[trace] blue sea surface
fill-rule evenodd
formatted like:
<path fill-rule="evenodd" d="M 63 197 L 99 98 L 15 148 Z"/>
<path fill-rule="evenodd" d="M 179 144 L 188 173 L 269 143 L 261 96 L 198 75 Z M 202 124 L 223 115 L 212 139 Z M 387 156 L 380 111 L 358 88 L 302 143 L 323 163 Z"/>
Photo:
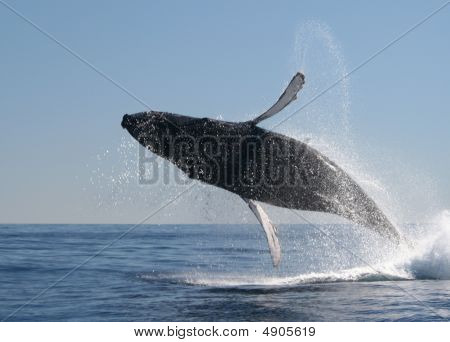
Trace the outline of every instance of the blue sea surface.
<path fill-rule="evenodd" d="M 447 240 L 442 247 L 436 244 L 399 255 L 385 248 L 386 241 L 346 225 L 321 226 L 321 231 L 310 225 L 287 225 L 279 227 L 283 252 L 281 266 L 273 268 L 264 235 L 259 225 L 86 225 L 0 225 L 0 318 L 9 321 L 441 321 L 450 319 L 450 288 Z"/>

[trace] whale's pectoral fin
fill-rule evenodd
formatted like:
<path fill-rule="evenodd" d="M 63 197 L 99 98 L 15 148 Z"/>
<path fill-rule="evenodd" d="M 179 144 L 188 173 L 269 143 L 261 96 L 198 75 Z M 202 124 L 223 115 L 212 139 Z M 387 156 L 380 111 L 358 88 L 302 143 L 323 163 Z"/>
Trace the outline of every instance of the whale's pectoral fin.
<path fill-rule="evenodd" d="M 277 235 L 277 230 L 276 226 L 272 224 L 268 216 L 259 204 L 252 200 L 248 200 L 244 198 L 248 205 L 260 223 L 266 235 L 267 240 L 269 248 L 273 263 L 275 267 L 279 265 L 281 258 L 281 249 L 279 241 Z"/>
<path fill-rule="evenodd" d="M 300 90 L 305 82 L 304 74 L 298 72 L 292 79 L 289 84 L 276 103 L 265 112 L 256 118 L 250 121 L 254 124 L 256 124 L 276 114 L 286 107 L 289 104 L 297 98 L 297 94 Z"/>

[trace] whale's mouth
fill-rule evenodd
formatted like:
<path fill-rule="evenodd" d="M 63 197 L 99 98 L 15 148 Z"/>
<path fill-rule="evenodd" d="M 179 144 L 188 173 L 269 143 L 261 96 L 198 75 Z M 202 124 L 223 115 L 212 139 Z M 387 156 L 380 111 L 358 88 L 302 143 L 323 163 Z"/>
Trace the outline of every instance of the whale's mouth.
<path fill-rule="evenodd" d="M 122 128 L 127 129 L 125 128 L 129 127 L 130 123 L 130 115 L 126 114 L 125 114 L 122 119 L 122 120 L 121 124 Z"/>

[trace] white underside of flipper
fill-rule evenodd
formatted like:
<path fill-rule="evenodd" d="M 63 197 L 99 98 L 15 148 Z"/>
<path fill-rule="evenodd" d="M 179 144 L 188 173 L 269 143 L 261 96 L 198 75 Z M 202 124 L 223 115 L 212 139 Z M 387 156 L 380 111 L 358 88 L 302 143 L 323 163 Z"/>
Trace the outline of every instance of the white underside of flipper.
<path fill-rule="evenodd" d="M 297 72 L 292 79 L 285 90 L 275 104 L 271 107 L 268 110 L 251 121 L 256 124 L 262 121 L 271 117 L 276 114 L 282 110 L 293 101 L 297 99 L 297 93 L 302 89 L 304 82 L 305 84 L 305 79 L 303 73 Z"/>
<path fill-rule="evenodd" d="M 278 239 L 276 226 L 272 224 L 267 214 L 257 202 L 250 200 L 244 199 L 260 223 L 266 235 L 267 240 L 269 247 L 270 252 L 274 267 L 278 266 L 281 260 L 281 247 Z"/>

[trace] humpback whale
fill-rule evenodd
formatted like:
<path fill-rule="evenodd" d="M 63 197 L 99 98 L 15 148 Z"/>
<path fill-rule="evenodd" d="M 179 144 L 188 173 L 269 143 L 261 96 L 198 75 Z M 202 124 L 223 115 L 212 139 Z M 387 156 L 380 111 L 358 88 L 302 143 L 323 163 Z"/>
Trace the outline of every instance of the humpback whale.
<path fill-rule="evenodd" d="M 170 161 L 190 178 L 227 190 L 238 195 L 245 201 L 260 223 L 265 233 L 274 266 L 278 266 L 281 259 L 281 248 L 277 234 L 277 229 L 259 203 L 267 203 L 279 207 L 336 214 L 357 224 L 373 230 L 396 243 L 400 242 L 400 235 L 394 226 L 376 204 L 354 180 L 338 165 L 317 150 L 305 143 L 284 135 L 259 127 L 258 123 L 275 115 L 297 98 L 297 94 L 306 82 L 303 74 L 297 73 L 274 105 L 253 120 L 240 122 L 228 122 L 205 117 L 199 118 L 158 111 L 149 111 L 123 116 L 121 125 L 142 145 L 154 153 Z"/>

